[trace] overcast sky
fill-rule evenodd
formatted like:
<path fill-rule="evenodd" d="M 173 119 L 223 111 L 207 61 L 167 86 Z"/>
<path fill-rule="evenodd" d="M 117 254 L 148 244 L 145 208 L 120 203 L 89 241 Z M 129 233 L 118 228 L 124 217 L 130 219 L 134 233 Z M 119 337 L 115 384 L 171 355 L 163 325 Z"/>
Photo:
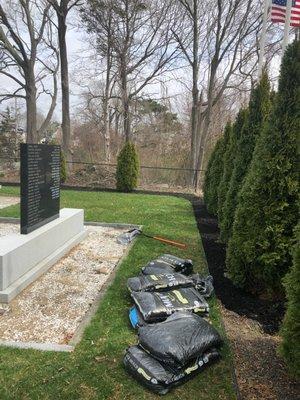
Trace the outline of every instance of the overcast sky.
<path fill-rule="evenodd" d="M 81 68 L 90 68 L 92 74 L 97 74 L 97 67 L 96 63 L 92 63 L 87 59 L 91 53 L 89 49 L 92 38 L 85 33 L 84 30 L 77 27 L 70 27 L 67 32 L 67 43 L 69 63 L 70 83 L 70 87 L 71 91 L 70 95 L 71 107 L 71 113 L 76 113 L 76 109 L 80 102 L 80 93 L 83 89 L 76 83 L 82 81 L 82 73 Z M 178 72 L 170 74 L 170 76 L 165 78 L 165 83 L 167 95 L 173 98 L 174 107 L 176 107 L 176 97 L 182 95 L 185 91 L 183 86 L 179 84 L 176 78 Z M 7 92 L 13 91 L 16 86 L 14 82 L 0 73 L 0 88 L 5 90 Z M 50 102 L 50 97 L 42 94 L 38 100 L 38 109 L 44 113 L 47 112 Z M 161 98 L 161 84 L 152 84 L 146 89 L 147 93 L 155 98 Z M 61 109 L 60 100 L 60 91 L 53 119 L 60 121 L 61 117 L 60 116 Z M 10 101 L 2 104 L 1 109 L 5 108 L 9 104 L 14 105 L 14 101 Z M 22 99 L 18 99 L 18 106 L 24 105 L 24 101 Z M 51 84 L 50 78 L 47 83 Z M 181 73 L 182 77 L 186 75 Z"/>
<path fill-rule="evenodd" d="M 92 37 L 87 35 L 82 28 L 78 28 L 80 22 L 74 13 L 69 16 L 69 21 L 78 27 L 69 27 L 67 34 L 67 44 L 69 59 L 70 81 L 71 97 L 70 95 L 71 105 L 71 114 L 76 114 L 76 110 L 81 100 L 80 93 L 83 89 L 79 87 L 76 82 L 83 81 L 81 68 L 90 68 L 93 75 L 98 75 L 97 64 L 88 60 L 88 56 L 92 52 L 89 50 Z M 169 96 L 171 100 L 173 111 L 178 112 L 185 100 L 183 95 L 187 93 L 187 87 L 189 83 L 187 79 L 190 75 L 189 70 L 183 68 L 170 74 L 164 78 L 166 90 L 162 93 L 162 83 L 149 85 L 145 91 L 152 97 L 159 99 L 163 94 Z M 8 92 L 15 87 L 14 82 L 0 74 L 0 88 Z M 38 100 L 38 109 L 45 113 L 47 112 L 49 106 L 50 100 L 49 96 L 43 95 Z M 56 108 L 53 119 L 60 121 L 61 117 L 60 95 L 59 95 Z M 280 58 L 278 57 L 273 61 L 272 70 L 277 75 L 280 64 Z M 7 103 L 3 103 L 0 108 L 6 107 Z M 24 104 L 19 98 L 19 105 Z M 181 84 L 182 80 L 186 84 Z"/>

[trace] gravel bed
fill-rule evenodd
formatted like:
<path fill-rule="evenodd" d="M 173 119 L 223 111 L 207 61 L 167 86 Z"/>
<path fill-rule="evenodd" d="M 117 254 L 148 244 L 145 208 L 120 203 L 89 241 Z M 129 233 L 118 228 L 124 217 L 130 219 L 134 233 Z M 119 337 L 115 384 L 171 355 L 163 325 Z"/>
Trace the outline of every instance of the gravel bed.
<path fill-rule="evenodd" d="M 8 307 L 0 304 L 0 340 L 5 341 L 34 342 L 46 343 L 67 344 L 74 334 L 78 326 L 96 298 L 99 292 L 125 251 L 127 246 L 118 244 L 116 240 L 117 236 L 126 230 L 107 227 L 87 226 L 88 236 L 47 272 L 15 298 Z M 0 224 L 0 235 L 14 233 L 17 225 L 9 224 Z"/>
<path fill-rule="evenodd" d="M 3 196 L 0 195 L 0 209 L 13 205 L 18 204 L 20 202 L 20 198 L 19 197 L 15 197 Z M 1 188 L 0 190 L 1 192 Z"/>
<path fill-rule="evenodd" d="M 15 234 L 20 232 L 20 228 L 19 224 L 4 223 L 0 223 L 0 237 L 6 236 L 10 234 Z"/>

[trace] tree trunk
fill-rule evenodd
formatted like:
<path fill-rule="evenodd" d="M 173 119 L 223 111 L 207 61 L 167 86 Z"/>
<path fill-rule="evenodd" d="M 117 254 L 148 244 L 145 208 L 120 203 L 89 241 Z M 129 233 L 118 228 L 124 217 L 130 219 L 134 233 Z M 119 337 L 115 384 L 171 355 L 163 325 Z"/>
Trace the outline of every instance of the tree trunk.
<path fill-rule="evenodd" d="M 197 83 L 196 79 L 198 79 L 198 71 L 197 73 L 194 67 L 193 68 L 193 79 L 192 100 L 191 123 L 191 161 L 190 166 L 191 164 L 191 169 L 195 169 L 195 168 L 197 161 L 197 142 L 198 120 L 198 102 L 199 92 Z M 194 171 L 191 171 L 191 183 L 193 184 L 194 175 Z"/>
<path fill-rule="evenodd" d="M 210 116 L 205 116 L 204 121 L 204 125 L 203 127 L 203 122 L 199 130 L 199 138 L 198 145 L 197 158 L 196 169 L 200 171 L 195 175 L 194 184 L 194 188 L 198 188 L 199 184 L 199 180 L 203 173 L 202 168 L 203 170 L 203 163 L 204 153 L 206 141 L 208 135 L 210 123 Z"/>
<path fill-rule="evenodd" d="M 121 77 L 121 85 L 122 97 L 123 119 L 123 126 L 124 130 L 125 140 L 129 142 L 131 134 L 130 112 L 130 100 L 128 95 L 127 80 L 126 66 L 125 62 L 121 62 L 121 69 L 120 73 Z"/>
<path fill-rule="evenodd" d="M 114 119 L 115 117 L 115 122 L 114 120 L 115 124 L 114 125 L 116 126 L 114 127 L 116 135 L 119 136 L 119 121 L 120 115 L 117 109 L 116 111 Z"/>
<path fill-rule="evenodd" d="M 109 163 L 111 158 L 110 155 L 110 139 L 109 118 L 108 105 L 108 101 L 105 100 L 103 105 L 104 111 L 103 109 L 104 128 L 104 138 L 105 156 L 105 160 L 108 164 Z"/>
<path fill-rule="evenodd" d="M 48 127 L 50 123 L 53 116 L 54 111 L 56 106 L 57 94 L 57 80 L 56 73 L 55 71 L 53 78 L 53 85 L 54 89 L 52 99 L 51 104 L 46 117 L 43 122 L 41 126 L 39 127 L 37 135 L 40 139 L 41 138 Z"/>
<path fill-rule="evenodd" d="M 108 164 L 111 160 L 110 139 L 110 123 L 109 106 L 111 79 L 110 75 L 111 71 L 111 56 L 110 37 L 108 37 L 107 40 L 106 64 L 106 74 L 105 91 L 103 105 L 104 130 L 105 148 L 105 159 Z M 109 32 L 111 25 L 111 17 L 109 20 Z"/>
<path fill-rule="evenodd" d="M 109 112 L 109 104 L 108 99 L 105 94 L 105 98 L 103 102 L 103 110 L 104 128 L 104 132 L 105 152 L 105 160 L 108 164 L 109 163 L 111 159 L 110 148 L 110 131 Z"/>
<path fill-rule="evenodd" d="M 198 121 L 198 102 L 199 98 L 198 79 L 199 70 L 198 53 L 199 49 L 198 28 L 198 0 L 194 0 L 193 5 L 193 58 L 192 73 L 193 77 L 192 98 L 191 124 L 191 160 L 190 165 L 192 170 L 191 173 L 191 186 L 194 182 L 195 171 L 197 162 L 197 143 Z"/>
<path fill-rule="evenodd" d="M 69 90 L 68 58 L 67 54 L 66 37 L 67 26 L 66 23 L 66 17 L 67 11 L 61 9 L 60 12 L 57 12 L 58 24 L 58 31 L 59 43 L 60 55 L 61 77 L 62 104 L 62 147 L 66 157 L 66 160 L 69 161 L 68 166 L 69 172 L 71 168 L 72 155 L 71 148 L 71 132 L 70 113 Z"/>
<path fill-rule="evenodd" d="M 131 136 L 131 131 L 130 114 L 130 110 L 129 101 L 128 97 L 127 97 L 123 104 L 123 112 L 124 124 L 125 140 L 128 141 L 130 140 Z"/>
<path fill-rule="evenodd" d="M 211 65 L 211 72 L 209 82 L 207 98 L 207 106 L 205 111 L 204 124 L 203 128 L 200 133 L 200 139 L 198 144 L 197 153 L 197 158 L 196 169 L 203 170 L 204 153 L 210 126 L 211 121 L 211 117 L 213 106 L 214 88 L 216 73 L 217 68 L 215 59 L 213 59 Z M 198 182 L 200 174 L 198 174 L 196 179 L 194 183 L 195 187 L 198 187 L 199 182 Z"/>
<path fill-rule="evenodd" d="M 27 133 L 26 140 L 27 143 L 37 143 L 37 120 L 36 91 L 35 78 L 34 73 L 33 66 L 29 66 L 30 69 L 26 78 L 26 125 L 27 125 L 26 129 Z"/>

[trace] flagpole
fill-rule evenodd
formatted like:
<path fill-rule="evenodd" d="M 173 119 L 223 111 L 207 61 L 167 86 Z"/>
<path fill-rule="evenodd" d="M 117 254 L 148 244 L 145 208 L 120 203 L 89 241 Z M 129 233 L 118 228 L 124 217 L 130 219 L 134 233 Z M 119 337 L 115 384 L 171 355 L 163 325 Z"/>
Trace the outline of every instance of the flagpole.
<path fill-rule="evenodd" d="M 288 44 L 289 40 L 290 28 L 291 16 L 292 6 L 293 0 L 287 0 L 286 14 L 284 31 L 284 35 L 282 45 L 282 55 L 283 55 Z"/>
<path fill-rule="evenodd" d="M 265 47 L 266 41 L 267 25 L 269 10 L 270 0 L 265 0 L 264 3 L 264 7 L 263 22 L 262 29 L 259 46 L 259 50 L 258 71 L 258 79 L 260 79 L 261 78 L 264 62 Z"/>

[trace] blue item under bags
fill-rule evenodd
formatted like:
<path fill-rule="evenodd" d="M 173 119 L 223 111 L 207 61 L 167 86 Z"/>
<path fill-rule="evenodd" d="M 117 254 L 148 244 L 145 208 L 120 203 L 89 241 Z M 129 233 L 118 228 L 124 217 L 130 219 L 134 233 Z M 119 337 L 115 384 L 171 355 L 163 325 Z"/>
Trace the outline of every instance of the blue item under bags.
<path fill-rule="evenodd" d="M 130 322 L 132 326 L 134 329 L 138 329 L 139 327 L 147 325 L 147 324 L 144 320 L 141 314 L 137 308 L 136 306 L 132 306 L 129 311 L 129 316 Z"/>
<path fill-rule="evenodd" d="M 137 310 L 135 306 L 134 306 L 130 308 L 129 312 L 129 316 L 130 322 L 134 329 L 136 329 L 138 325 L 138 321 L 139 321 Z"/>

